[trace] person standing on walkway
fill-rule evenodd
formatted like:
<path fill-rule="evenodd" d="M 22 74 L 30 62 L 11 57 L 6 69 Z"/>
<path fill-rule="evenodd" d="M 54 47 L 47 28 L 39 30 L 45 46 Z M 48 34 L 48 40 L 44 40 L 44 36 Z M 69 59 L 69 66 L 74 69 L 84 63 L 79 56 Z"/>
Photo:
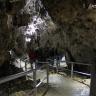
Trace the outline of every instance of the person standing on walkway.
<path fill-rule="evenodd" d="M 37 53 L 36 52 L 33 48 L 29 50 L 28 54 L 30 63 L 31 63 L 31 68 L 33 68 L 32 64 L 37 60 Z"/>

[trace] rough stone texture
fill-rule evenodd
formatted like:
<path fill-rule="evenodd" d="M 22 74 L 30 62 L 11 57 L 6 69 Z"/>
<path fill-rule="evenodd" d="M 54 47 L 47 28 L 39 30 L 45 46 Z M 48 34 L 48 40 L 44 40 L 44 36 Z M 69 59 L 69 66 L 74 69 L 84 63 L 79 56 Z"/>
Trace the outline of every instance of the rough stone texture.
<path fill-rule="evenodd" d="M 96 43 L 95 45 L 96 38 L 96 34 L 95 30 L 96 30 L 95 26 L 96 22 L 96 9 L 88 9 L 88 6 L 90 2 L 87 0 L 42 0 L 45 7 L 48 11 L 53 20 L 59 25 L 59 28 L 57 29 L 61 29 L 55 32 L 57 33 L 58 31 L 62 44 L 59 46 L 63 49 L 66 49 L 68 56 L 66 55 L 68 59 L 72 60 L 70 61 L 75 61 L 89 63 L 93 63 L 94 65 L 92 68 L 93 74 L 92 81 L 94 82 L 95 80 L 95 76 L 94 78 L 96 67 L 95 65 L 96 61 L 96 55 L 95 57 L 96 51 Z M 8 52 L 10 50 L 15 46 L 20 39 L 17 39 L 18 35 L 17 37 L 16 32 L 14 29 L 17 27 L 20 27 L 23 23 L 23 26 L 27 24 L 27 18 L 24 22 L 23 20 L 25 19 L 21 19 L 21 17 L 24 18 L 24 17 L 28 18 L 31 16 L 29 15 L 21 15 L 17 12 L 24 6 L 25 3 L 23 2 L 26 0 L 17 0 L 16 2 L 13 0 L 12 1 L 8 0 L 0 1 L 0 41 L 0 65 L 1 65 L 10 58 Z M 94 90 L 96 87 L 94 83 L 92 84 Z M 13 17 L 15 21 L 16 19 L 16 22 L 13 21 Z M 18 47 L 16 45 L 17 49 L 18 51 Z M 21 45 L 21 42 L 18 44 Z M 63 28 L 63 33 L 62 31 Z M 91 95 L 94 96 L 96 95 Z M 65 43 L 64 41 L 65 39 Z M 57 44 L 58 46 L 58 43 Z"/>
<path fill-rule="evenodd" d="M 95 93 L 96 86 L 95 82 L 96 80 L 95 76 L 96 72 L 96 50 L 96 43 L 95 45 L 96 37 L 96 18 L 96 9 L 94 8 L 89 8 L 89 4 L 93 4 L 96 2 L 93 0 L 60 0 L 42 0 L 44 4 L 50 15 L 57 24 L 61 26 L 64 31 L 61 33 L 65 35 L 60 35 L 62 36 L 62 40 L 66 40 L 65 44 L 64 44 L 63 48 L 68 49 L 66 50 L 67 54 L 66 56 L 68 60 L 82 62 L 88 63 L 92 63 L 92 74 L 91 91 L 91 95 L 89 96 L 96 96 L 96 91 Z"/>
<path fill-rule="evenodd" d="M 0 1 L 0 46 L 1 44 L 0 49 L 0 67 L 4 62 L 8 61 L 9 57 L 10 59 L 9 55 L 8 51 L 9 51 L 13 48 L 14 48 L 17 37 L 16 36 L 17 33 L 15 31 L 16 26 L 13 25 L 13 20 L 14 20 L 13 18 L 24 5 L 25 3 L 25 1 L 23 0 L 24 1 L 20 0 L 15 1 L 13 0 L 7 0 L 3 1 Z"/>
<path fill-rule="evenodd" d="M 54 21 L 62 27 L 60 31 L 59 29 L 55 34 L 60 34 L 61 38 L 61 41 L 63 41 L 63 48 L 67 48 L 71 52 L 72 56 L 75 60 L 80 62 L 91 63 L 95 62 L 95 58 L 96 58 L 95 54 L 96 46 L 95 42 L 96 40 L 95 32 L 96 28 L 95 29 L 96 19 L 96 10 L 94 9 L 87 9 L 83 8 L 83 2 L 80 1 L 82 0 L 60 0 L 62 1 L 56 0 L 54 1 L 48 0 L 49 1 L 43 0 L 43 2 L 50 15 Z M 60 32 L 61 31 L 63 32 Z"/>
<path fill-rule="evenodd" d="M 23 91 L 19 91 L 21 92 L 17 92 L 11 95 L 12 96 L 29 96 Z"/>

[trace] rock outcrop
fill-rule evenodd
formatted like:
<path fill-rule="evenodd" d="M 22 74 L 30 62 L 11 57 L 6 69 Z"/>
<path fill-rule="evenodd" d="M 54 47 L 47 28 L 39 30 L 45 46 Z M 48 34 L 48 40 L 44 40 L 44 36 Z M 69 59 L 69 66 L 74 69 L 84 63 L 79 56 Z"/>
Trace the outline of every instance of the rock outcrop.
<path fill-rule="evenodd" d="M 74 59 L 79 62 L 92 63 L 96 62 L 95 61 L 96 56 L 95 55 L 96 46 L 95 42 L 96 40 L 95 31 L 96 17 L 96 10 L 94 9 L 88 9 L 89 3 L 90 2 L 84 2 L 81 0 L 60 0 L 62 1 L 56 0 L 54 1 L 48 0 L 49 1 L 43 0 L 43 2 L 45 6 L 53 20 L 54 21 L 60 26 L 58 27 L 62 29 L 60 31 L 59 29 L 56 33 L 57 35 L 57 32 L 62 36 L 62 40 L 60 41 L 65 41 L 64 42 L 63 48 L 70 50 L 71 53 Z M 61 31 L 63 32 L 60 32 Z"/>
<path fill-rule="evenodd" d="M 96 17 L 95 0 L 42 0 L 45 7 L 48 11 L 50 15 L 53 19 L 59 26 L 63 31 L 62 32 L 63 35 L 62 40 L 65 40 L 65 43 L 63 47 L 66 49 L 67 54 L 68 54 L 66 59 L 73 61 L 81 62 L 86 63 L 90 63 L 92 66 L 92 74 L 91 91 L 91 95 L 89 96 L 95 96 L 95 90 L 94 90 L 96 87 L 95 81 L 96 81 L 95 77 L 96 71 L 96 42 L 96 26 Z"/>
<path fill-rule="evenodd" d="M 25 0 L 21 1 L 23 0 L 0 0 L 0 67 L 5 62 L 9 60 L 10 60 L 9 51 L 13 48 L 14 48 L 16 40 L 17 39 L 16 34 L 19 34 L 15 32 L 16 27 L 13 23 L 14 23 L 13 19 L 19 11 L 19 9 L 20 11 L 22 7 L 23 8 L 25 4 Z"/>

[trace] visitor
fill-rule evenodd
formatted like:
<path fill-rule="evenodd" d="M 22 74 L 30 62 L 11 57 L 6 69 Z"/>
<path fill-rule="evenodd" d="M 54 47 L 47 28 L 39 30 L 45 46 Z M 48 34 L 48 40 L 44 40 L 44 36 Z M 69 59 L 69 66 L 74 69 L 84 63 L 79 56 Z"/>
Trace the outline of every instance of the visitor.
<path fill-rule="evenodd" d="M 37 59 L 37 53 L 36 52 L 33 48 L 29 50 L 28 54 L 30 63 L 31 63 L 31 67 L 33 70 L 33 65 L 32 65 Z"/>

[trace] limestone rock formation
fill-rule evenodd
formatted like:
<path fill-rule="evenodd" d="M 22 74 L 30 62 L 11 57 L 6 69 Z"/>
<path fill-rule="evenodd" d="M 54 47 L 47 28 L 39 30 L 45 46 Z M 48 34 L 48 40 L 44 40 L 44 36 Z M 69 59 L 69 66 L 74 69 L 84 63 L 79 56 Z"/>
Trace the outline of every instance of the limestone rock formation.
<path fill-rule="evenodd" d="M 45 7 L 48 11 L 50 15 L 53 19 L 59 26 L 63 31 L 62 30 L 62 34 L 64 34 L 62 38 L 63 42 L 65 39 L 65 43 L 63 47 L 66 49 L 67 57 L 65 58 L 71 61 L 75 61 L 79 62 L 90 63 L 92 67 L 92 74 L 91 91 L 91 95 L 89 96 L 95 96 L 95 90 L 94 90 L 96 87 L 95 81 L 96 67 L 96 48 L 96 29 L 96 10 L 94 6 L 95 6 L 95 0 L 42 0 Z"/>
<path fill-rule="evenodd" d="M 14 49 L 15 43 L 14 43 L 16 40 L 16 36 L 17 32 L 16 34 L 15 29 L 16 25 L 14 28 L 13 21 L 13 17 L 18 13 L 18 9 L 19 10 L 24 6 L 25 2 L 25 0 L 21 1 L 23 0 L 0 0 L 0 67 L 6 60 L 7 62 L 10 57 L 9 56 L 9 52 L 13 47 Z"/>
<path fill-rule="evenodd" d="M 59 33 L 62 37 L 62 39 L 64 42 L 63 48 L 70 50 L 71 53 L 75 60 L 80 62 L 91 63 L 96 62 L 92 60 L 94 59 L 95 61 L 95 52 L 96 46 L 95 42 L 96 38 L 95 33 L 96 35 L 95 31 L 96 17 L 96 10 L 94 9 L 88 9 L 88 6 L 89 2 L 84 2 L 81 0 L 60 0 L 62 1 L 56 0 L 54 1 L 48 0 L 49 1 L 43 0 L 43 2 L 50 15 L 54 21 L 58 24 L 61 29 L 61 34 L 59 30 L 58 35 Z M 85 3 L 85 8 L 84 6 Z"/>
<path fill-rule="evenodd" d="M 66 59 L 71 60 L 69 61 L 74 61 L 93 64 L 92 67 L 92 82 L 96 81 L 94 76 L 96 72 L 96 64 L 95 66 L 96 60 L 96 42 L 95 44 L 96 38 L 96 14 L 96 10 L 94 6 L 95 0 L 41 0 L 43 3 L 45 7 L 46 8 L 41 8 L 39 7 L 43 5 L 42 4 L 40 5 L 40 0 L 36 0 L 35 1 L 29 0 L 19 0 L 0 0 L 0 66 L 6 62 L 9 61 L 10 56 L 9 55 L 9 51 L 13 49 L 14 48 L 20 53 L 16 53 L 20 55 L 25 51 L 21 49 L 23 49 L 25 45 L 24 40 L 24 35 L 20 29 L 24 29 L 28 28 L 26 27 L 30 20 L 32 16 L 36 15 L 42 17 L 43 19 L 46 12 L 45 9 L 49 12 L 49 14 L 58 27 L 56 31 L 51 34 L 50 33 L 50 32 L 45 36 L 45 33 L 41 35 L 44 35 L 41 41 L 40 41 L 43 47 L 44 46 L 46 46 L 46 42 L 44 45 L 44 39 L 48 38 L 49 41 L 48 41 L 51 45 L 53 48 L 59 46 L 59 50 L 63 49 L 62 50 L 66 55 Z M 96 87 L 94 83 L 92 83 L 93 89 L 96 89 Z M 55 44 L 51 44 L 51 40 L 55 40 L 57 41 L 53 43 Z M 49 38 L 47 35 L 50 34 L 49 36 Z M 94 95 L 91 96 L 96 96 L 96 94 Z M 32 6 L 30 5 L 31 3 L 32 5 Z M 36 22 L 35 20 L 34 24 Z M 59 38 L 59 40 L 56 39 Z M 39 1 L 39 3 L 37 2 L 38 1 Z M 43 44 L 42 42 L 43 40 Z"/>

